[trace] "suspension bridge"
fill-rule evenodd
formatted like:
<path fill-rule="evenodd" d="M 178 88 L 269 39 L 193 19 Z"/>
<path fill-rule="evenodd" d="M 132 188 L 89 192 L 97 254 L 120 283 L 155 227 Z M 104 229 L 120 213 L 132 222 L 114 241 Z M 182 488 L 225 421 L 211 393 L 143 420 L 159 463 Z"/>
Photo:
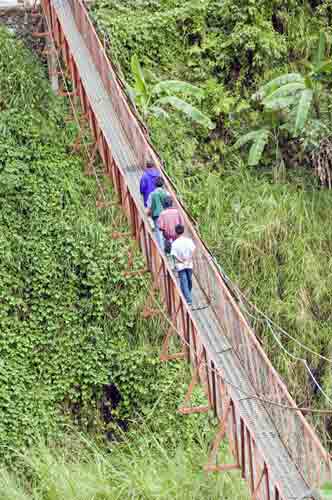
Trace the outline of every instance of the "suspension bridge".
<path fill-rule="evenodd" d="M 184 359 L 192 365 L 192 378 L 184 401 L 179 410 L 183 414 L 212 411 L 219 421 L 219 427 L 211 446 L 205 469 L 209 472 L 220 472 L 240 469 L 243 479 L 247 480 L 252 498 L 260 500 L 285 500 L 310 498 L 310 491 L 331 478 L 329 453 L 325 450 L 315 432 L 296 405 L 285 385 L 267 357 L 250 326 L 225 283 L 219 269 L 178 198 L 171 182 L 163 170 L 160 158 L 149 141 L 147 133 L 127 98 L 124 87 L 97 34 L 83 0 L 40 0 L 34 14 L 44 20 L 44 31 L 35 34 L 47 38 L 47 49 L 51 79 L 65 73 L 71 78 L 72 88 L 63 90 L 72 98 L 78 112 L 89 124 L 94 141 L 91 160 L 98 151 L 107 175 L 111 179 L 121 206 L 128 220 L 132 235 L 144 255 L 152 280 L 146 308 L 152 310 L 155 293 L 162 299 L 169 326 L 162 347 L 161 360 Z M 193 310 L 188 307 L 179 287 L 177 278 L 166 257 L 160 252 L 143 206 L 139 191 L 139 182 L 145 162 L 152 159 L 163 173 L 167 189 L 171 194 L 186 223 L 187 234 L 195 241 L 197 250 L 194 261 Z M 207 400 L 206 406 L 194 407 L 189 400 L 197 383 L 202 384 Z M 231 463 L 217 463 L 219 447 L 223 439 L 227 439 L 233 458 Z M 172 337 L 179 340 L 180 350 L 174 353 L 169 347 L 174 344 Z"/>

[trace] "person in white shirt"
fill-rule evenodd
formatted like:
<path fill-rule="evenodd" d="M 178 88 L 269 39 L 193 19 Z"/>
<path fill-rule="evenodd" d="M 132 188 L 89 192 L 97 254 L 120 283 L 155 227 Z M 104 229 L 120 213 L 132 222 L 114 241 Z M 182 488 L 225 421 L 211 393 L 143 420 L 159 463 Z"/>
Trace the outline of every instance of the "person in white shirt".
<path fill-rule="evenodd" d="M 193 242 L 190 238 L 184 236 L 184 227 L 181 223 L 175 226 L 176 240 L 172 243 L 171 254 L 175 259 L 177 272 L 179 277 L 181 290 L 186 299 L 188 304 L 192 306 L 192 284 L 193 262 L 193 255 L 195 250 L 195 246 Z"/>

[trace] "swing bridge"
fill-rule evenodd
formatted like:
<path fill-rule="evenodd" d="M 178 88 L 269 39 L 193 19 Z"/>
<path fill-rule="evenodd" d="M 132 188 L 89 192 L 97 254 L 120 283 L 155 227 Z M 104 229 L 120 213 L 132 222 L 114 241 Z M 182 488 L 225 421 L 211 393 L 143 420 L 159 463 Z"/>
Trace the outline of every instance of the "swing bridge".
<path fill-rule="evenodd" d="M 185 415 L 197 412 L 213 412 L 219 424 L 205 467 L 206 472 L 221 472 L 239 469 L 243 479 L 247 480 L 252 499 L 261 500 L 297 500 L 314 497 L 313 490 L 331 479 L 330 456 L 321 443 L 313 428 L 299 409 L 259 343 L 255 334 L 226 283 L 219 268 L 178 198 L 171 181 L 163 170 L 161 160 L 149 140 L 148 134 L 127 97 L 124 86 L 95 29 L 83 0 L 41 0 L 35 4 L 32 12 L 45 27 L 34 35 L 45 38 L 52 87 L 57 89 L 57 77 L 66 75 L 71 81 L 71 89 L 65 86 L 62 91 L 70 98 L 76 109 L 89 125 L 93 139 L 89 170 L 98 151 L 106 174 L 112 182 L 120 204 L 131 229 L 131 235 L 136 241 L 146 261 L 146 270 L 151 273 L 151 288 L 145 309 L 146 314 L 160 313 L 160 309 L 152 309 L 156 292 L 163 303 L 163 313 L 167 318 L 168 329 L 163 342 L 161 357 L 163 361 L 178 359 L 188 360 L 192 368 L 192 379 L 183 403 L 178 410 Z M 164 177 L 166 187 L 185 220 L 187 234 L 194 240 L 196 247 L 194 262 L 193 308 L 188 307 L 179 287 L 178 280 L 166 257 L 159 249 L 144 208 L 139 190 L 139 181 L 147 159 L 154 161 Z M 191 396 L 196 384 L 202 384 L 208 405 L 196 407 L 191 404 Z M 219 448 L 223 439 L 227 439 L 232 458 L 231 463 L 217 463 Z M 170 348 L 172 337 L 176 338 L 182 349 L 175 354 Z M 107 207 L 107 202 L 98 199 L 97 206 L 102 209 Z"/>

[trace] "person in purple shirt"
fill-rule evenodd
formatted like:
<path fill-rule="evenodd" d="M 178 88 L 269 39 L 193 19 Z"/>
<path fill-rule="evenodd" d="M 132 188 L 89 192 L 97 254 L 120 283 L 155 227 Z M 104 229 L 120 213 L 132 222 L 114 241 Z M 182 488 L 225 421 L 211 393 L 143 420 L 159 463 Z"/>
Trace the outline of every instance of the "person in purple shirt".
<path fill-rule="evenodd" d="M 143 197 L 144 202 L 144 206 L 147 207 L 147 203 L 150 193 L 154 191 L 156 187 L 156 181 L 159 176 L 160 178 L 160 172 L 155 166 L 153 162 L 147 160 L 145 171 L 141 178 L 140 183 L 140 192 Z"/>

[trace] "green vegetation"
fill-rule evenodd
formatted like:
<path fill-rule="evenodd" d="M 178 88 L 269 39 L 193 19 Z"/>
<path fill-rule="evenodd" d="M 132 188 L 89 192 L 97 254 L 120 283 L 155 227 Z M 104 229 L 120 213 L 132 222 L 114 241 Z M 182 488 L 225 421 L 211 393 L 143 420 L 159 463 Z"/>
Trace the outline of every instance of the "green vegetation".
<path fill-rule="evenodd" d="M 332 2 L 328 1 L 262 0 L 164 0 L 159 2 L 151 0 L 99 0 L 93 8 L 93 14 L 100 27 L 108 32 L 111 41 L 110 52 L 130 85 L 132 81 L 130 61 L 134 53 L 142 63 L 144 70 L 153 73 L 158 81 L 173 79 L 184 81 L 199 87 L 204 94 L 201 110 L 217 125 L 210 133 L 175 114 L 167 121 L 155 116 L 147 117 L 152 139 L 166 162 L 166 169 L 176 183 L 180 194 L 199 224 L 200 231 L 226 272 L 256 305 L 299 340 L 318 353 L 331 358 L 331 295 L 332 277 L 331 258 L 331 194 L 323 187 L 331 185 L 331 115 L 332 103 L 330 91 Z M 293 395 L 304 405 L 326 406 L 326 400 L 313 386 L 307 373 L 301 364 L 282 352 L 263 323 L 257 322 L 255 326 L 274 364 L 286 380 Z M 287 350 L 305 359 L 329 395 L 332 382 L 330 365 L 301 349 L 299 345 L 284 337 L 280 337 Z M 238 149 L 233 147 L 252 141 L 249 159 L 245 148 Z"/>
<path fill-rule="evenodd" d="M 53 96 L 41 65 L 26 49 L 4 30 L 0 28 L 0 138 L 0 392 L 0 498 L 25 500 L 151 498 L 221 498 L 246 498 L 246 488 L 232 476 L 205 476 L 201 469 L 207 460 L 209 444 L 215 430 L 213 417 L 205 415 L 182 416 L 176 411 L 188 387 L 189 373 L 185 363 L 160 363 L 159 355 L 165 327 L 161 319 L 143 319 L 141 314 L 149 285 L 149 278 L 140 276 L 126 278 L 129 251 L 134 255 L 133 269 L 142 269 L 143 262 L 131 241 L 112 237 L 112 231 L 129 231 L 117 208 L 96 209 L 96 201 L 100 196 L 95 179 L 83 175 L 85 160 L 84 148 L 79 155 L 73 148 L 78 130 L 68 112 L 67 102 Z M 198 390 L 193 403 L 203 404 L 205 399 Z M 107 199 L 115 198 L 104 178 Z M 89 440 L 77 436 L 77 430 L 89 435 Z M 102 178 L 101 167 L 96 165 L 97 173 Z M 227 454 L 226 446 L 220 453 Z"/>
<path fill-rule="evenodd" d="M 322 31 L 320 32 L 316 56 L 313 63 L 308 62 L 309 70 L 305 75 L 298 73 L 289 73 L 280 76 L 263 85 L 253 97 L 262 104 L 266 124 L 264 128 L 247 133 L 238 140 L 234 147 L 239 147 L 249 142 L 253 142 L 249 153 L 248 166 L 256 166 L 262 160 L 264 149 L 269 139 L 274 139 L 276 148 L 276 164 L 285 165 L 282 153 L 282 145 L 287 143 L 290 137 L 295 138 L 308 139 L 308 134 L 314 131 L 316 142 L 319 136 L 324 137 L 329 135 L 329 107 L 321 104 L 326 98 L 327 85 L 332 69 L 332 61 L 324 59 L 326 48 L 326 34 Z M 309 140 L 303 148 L 304 155 L 310 149 L 316 148 L 315 154 L 319 157 L 320 153 L 319 148 Z M 325 121 L 322 116 L 324 109 L 325 113 Z"/>
<path fill-rule="evenodd" d="M 129 282 L 124 278 L 129 244 L 111 237 L 112 224 L 124 225 L 113 211 L 102 214 L 95 209 L 96 184 L 82 175 L 82 160 L 70 151 L 77 131 L 74 125 L 65 123 L 65 107 L 52 96 L 40 66 L 20 47 L 16 52 L 16 42 L 1 30 L 1 49 L 8 56 L 2 58 L 0 70 L 2 111 L 1 172 L 0 184 L 1 200 L 0 230 L 1 268 L 0 355 L 1 399 L 1 449 L 28 443 L 43 426 L 56 433 L 68 414 L 72 414 L 84 426 L 93 426 L 98 415 L 97 406 L 109 384 L 116 384 L 125 374 L 121 358 L 131 357 L 134 369 L 136 363 L 155 377 L 156 361 L 143 353 L 135 361 L 135 347 L 127 354 L 131 339 L 135 339 L 141 327 L 139 305 L 143 299 L 141 278 Z M 128 374 L 127 386 L 122 393 L 121 411 L 144 404 L 144 392 L 135 404 L 133 387 L 140 379 L 139 373 L 133 381 Z M 33 97 L 29 102 L 26 98 L 27 93 Z"/>
<path fill-rule="evenodd" d="M 178 446 L 175 454 L 162 446 L 146 429 L 137 446 L 133 445 L 132 439 L 127 439 L 120 445 L 112 445 L 108 451 L 102 450 L 92 443 L 76 439 L 72 444 L 68 439 L 66 448 L 50 448 L 43 443 L 20 457 L 20 462 L 25 472 L 25 476 L 11 473 L 6 470 L 0 470 L 1 500 L 90 500 L 94 498 L 103 500 L 130 499 L 158 499 L 199 500 L 206 497 L 210 500 L 244 498 L 239 487 L 239 482 L 229 475 L 218 475 L 214 478 L 205 474 L 202 469 L 206 459 L 205 450 L 198 442 L 189 447 Z M 33 477 L 28 483 L 26 477 Z"/>
<path fill-rule="evenodd" d="M 198 109 L 173 93 L 192 96 L 200 100 L 203 96 L 202 90 L 186 82 L 182 82 L 177 80 L 164 80 L 160 82 L 156 82 L 153 74 L 143 69 L 135 54 L 131 59 L 131 64 L 132 74 L 134 81 L 134 87 L 127 86 L 134 103 L 138 105 L 143 115 L 144 120 L 150 115 L 159 117 L 169 118 L 169 115 L 164 108 L 171 107 L 184 114 L 191 120 L 208 128 L 213 129 L 214 127 L 210 119 Z"/>
<path fill-rule="evenodd" d="M 325 483 L 320 491 L 320 494 L 322 498 L 322 500 L 330 500 L 332 496 L 332 483 L 330 482 L 326 482 L 328 483 Z"/>
<path fill-rule="evenodd" d="M 140 316 L 148 284 L 146 277 L 124 278 L 131 242 L 112 238 L 112 229 L 127 231 L 125 222 L 114 208 L 97 211 L 95 201 L 99 195 L 94 178 L 83 177 L 84 157 L 72 151 L 78 127 L 64 120 L 67 105 L 52 96 L 40 65 L 10 35 L 0 30 L 0 92 L 0 205 L 0 297 L 0 451 L 8 468 L 1 469 L 1 498 L 51 499 L 64 498 L 177 498 L 220 498 L 245 498 L 238 482 L 235 491 L 227 475 L 207 479 L 198 472 L 207 458 L 211 418 L 200 414 L 185 418 L 175 413 L 187 386 L 188 374 L 183 363 L 160 364 L 158 357 L 163 331 L 162 320 L 145 320 Z M 151 112 L 144 99 L 137 103 L 182 197 L 199 224 L 200 231 L 224 269 L 254 303 L 299 340 L 318 353 L 331 357 L 332 272 L 330 255 L 332 248 L 330 191 L 332 154 L 330 75 L 332 5 L 331 0 L 222 0 L 97 0 L 93 14 L 112 37 L 110 50 L 130 86 L 138 85 L 131 63 L 133 55 L 142 67 L 148 100 L 154 86 L 176 81 L 201 90 L 182 93 L 188 105 L 197 106 L 217 126 L 212 130 L 175 112 L 165 121 L 163 112 Z M 325 407 L 324 397 L 314 389 L 303 366 L 280 350 L 263 323 L 254 324 L 270 357 L 300 403 Z M 289 339 L 280 337 L 291 353 L 304 357 L 327 393 L 331 394 L 331 367 Z M 98 445 L 81 442 L 71 431 L 73 425 L 99 439 Z M 153 97 L 168 100 L 176 89 L 168 87 Z M 135 252 L 134 266 L 139 269 L 143 262 Z M 47 444 L 34 448 L 40 434 Z M 244 147 L 246 142 L 251 146 L 249 157 Z M 124 439 L 118 425 L 127 431 Z M 203 397 L 199 392 L 195 396 L 199 403 Z M 114 197 L 110 187 L 106 197 Z"/>

